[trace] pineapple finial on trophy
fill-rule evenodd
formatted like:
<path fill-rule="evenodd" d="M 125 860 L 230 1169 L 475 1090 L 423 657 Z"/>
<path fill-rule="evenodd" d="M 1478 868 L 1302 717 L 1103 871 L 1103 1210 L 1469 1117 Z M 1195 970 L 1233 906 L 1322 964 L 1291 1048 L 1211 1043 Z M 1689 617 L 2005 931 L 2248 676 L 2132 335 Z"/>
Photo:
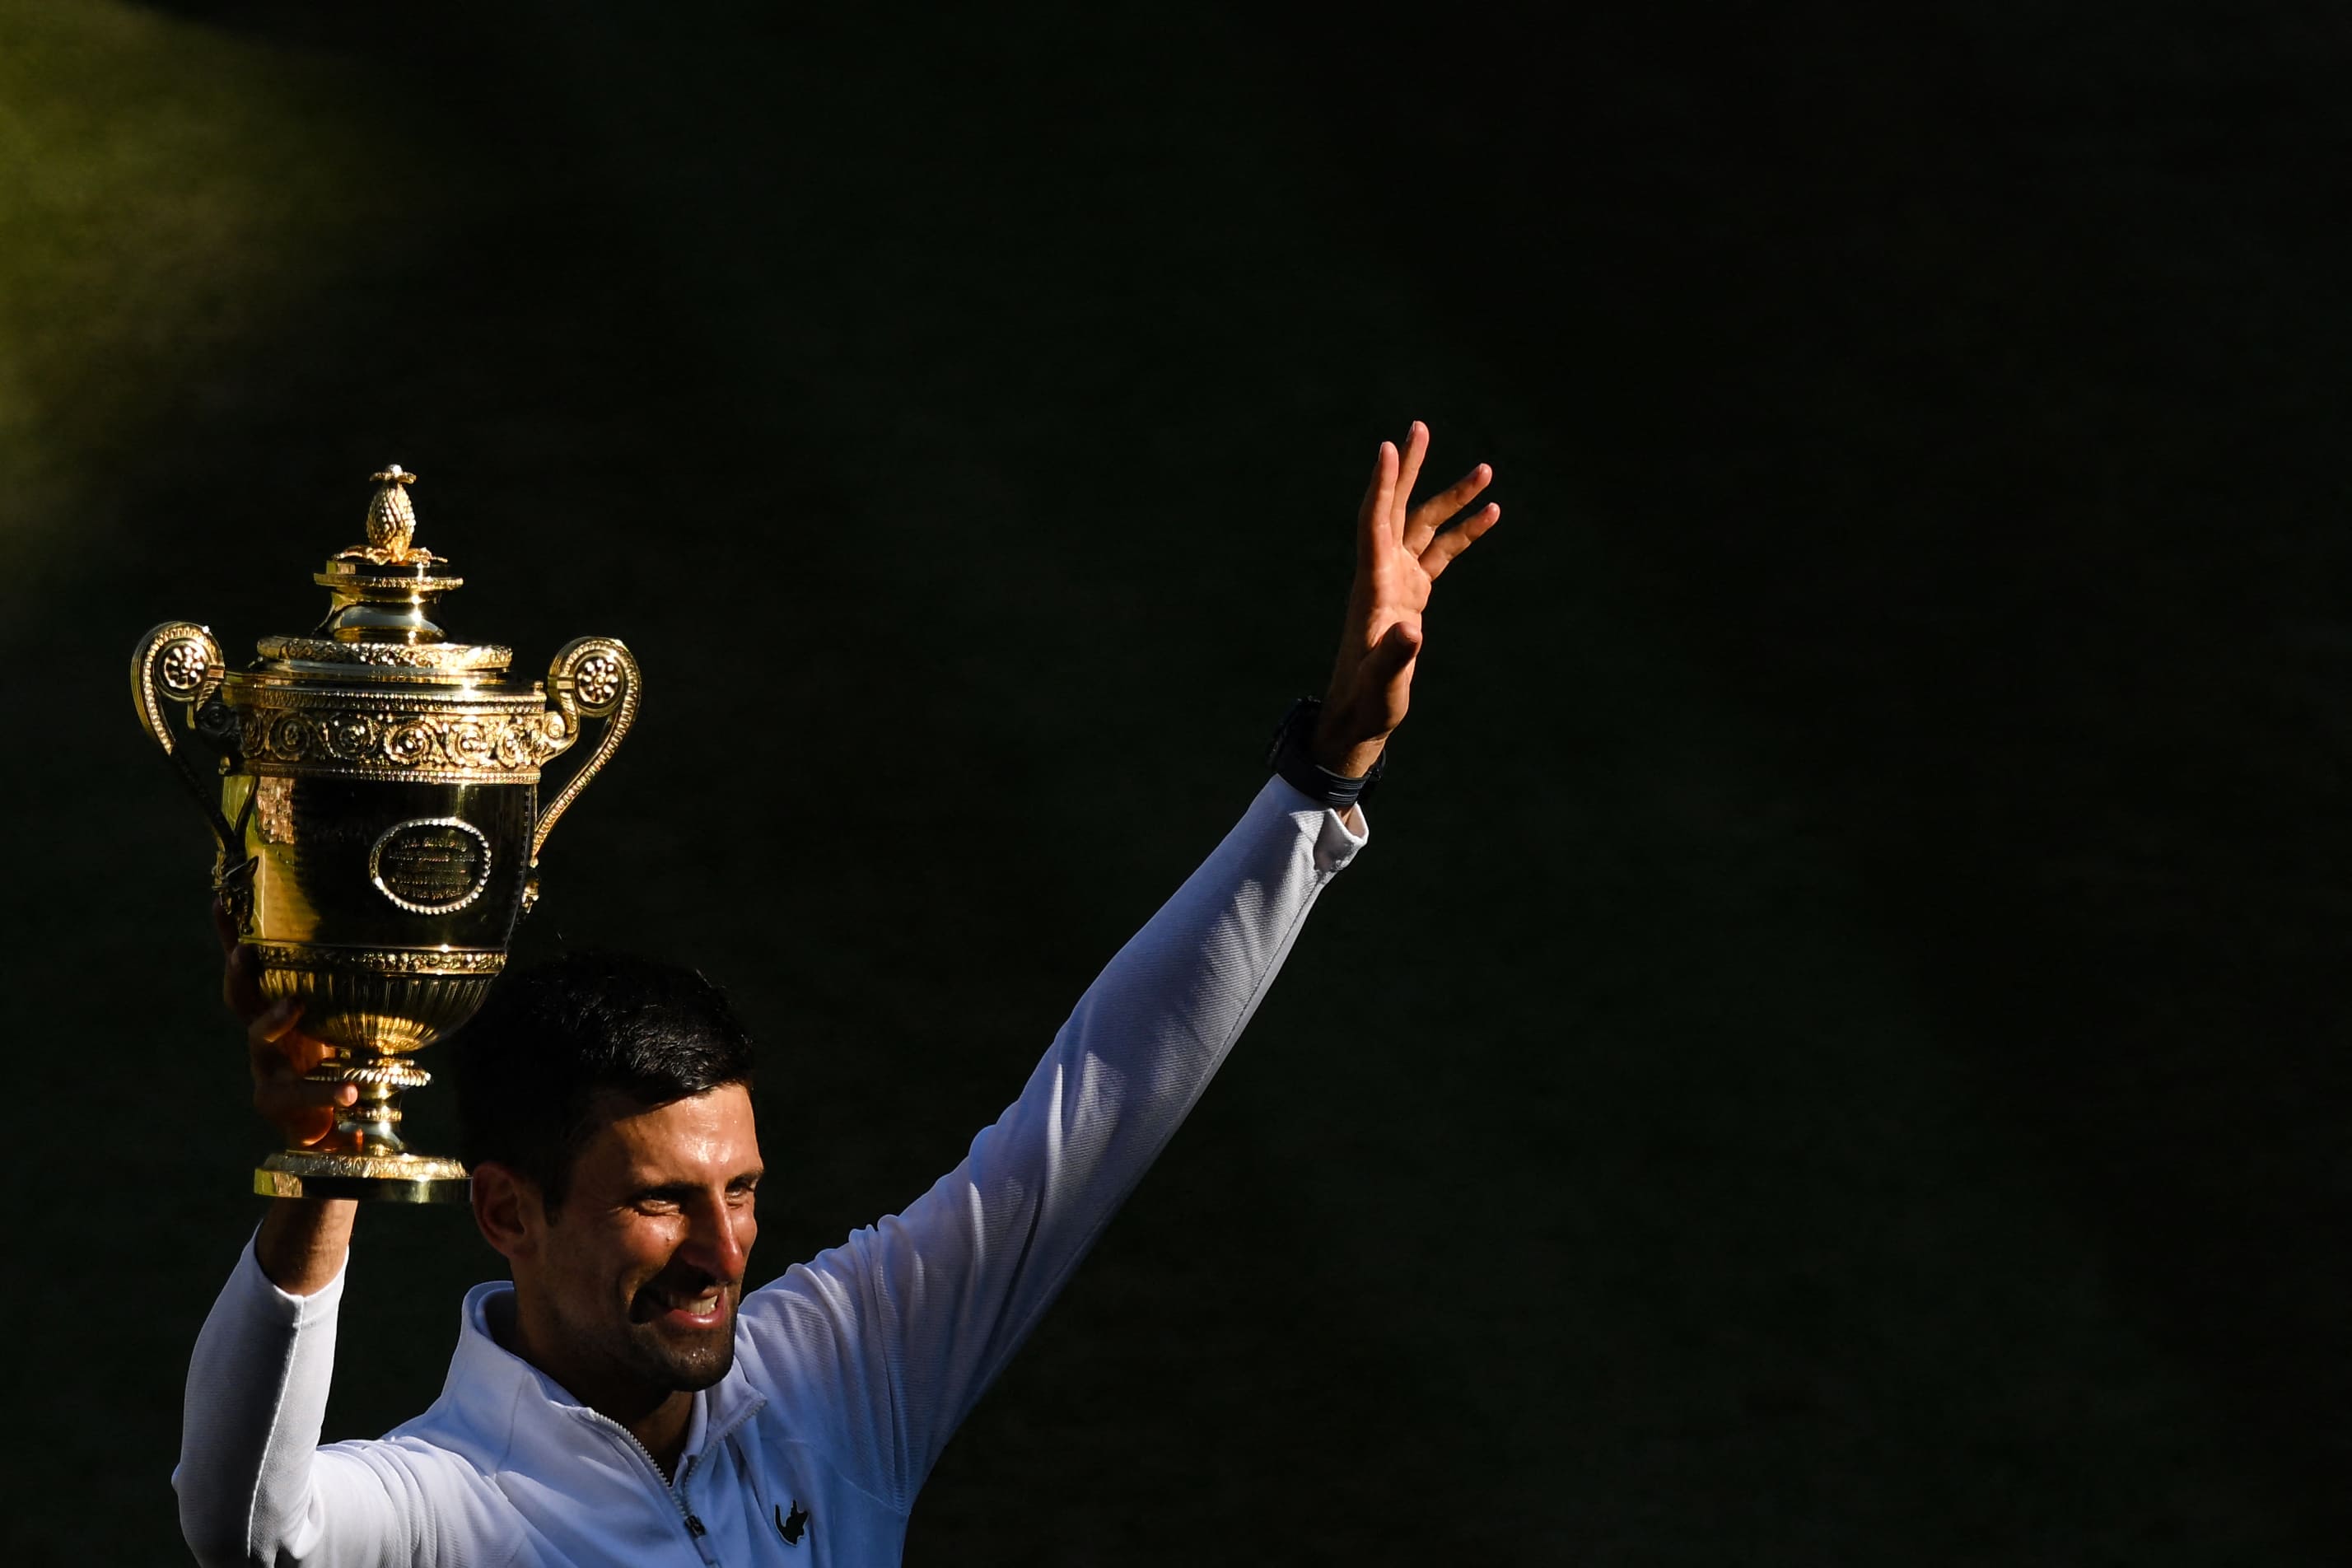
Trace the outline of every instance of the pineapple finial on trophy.
<path fill-rule="evenodd" d="M 405 489 L 418 478 L 395 462 L 370 477 L 377 488 L 369 504 L 365 522 L 367 543 L 340 552 L 337 559 L 364 559 L 382 565 L 432 562 L 437 559 L 431 552 L 412 545 L 415 528 L 415 516 Z"/>

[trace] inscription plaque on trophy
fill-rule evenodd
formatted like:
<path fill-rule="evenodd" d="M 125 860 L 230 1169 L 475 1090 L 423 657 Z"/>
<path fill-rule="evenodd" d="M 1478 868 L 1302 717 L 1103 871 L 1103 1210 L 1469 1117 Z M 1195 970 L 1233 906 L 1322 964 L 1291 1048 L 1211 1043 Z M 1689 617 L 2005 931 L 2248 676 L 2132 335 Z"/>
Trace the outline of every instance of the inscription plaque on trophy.
<path fill-rule="evenodd" d="M 556 821 L 616 749 L 635 718 L 642 681 L 634 656 L 611 637 L 577 638 L 555 654 L 544 682 L 509 679 L 509 648 L 449 641 L 436 620 L 438 599 L 463 584 L 446 561 L 414 545 L 413 476 L 395 464 L 374 476 L 364 543 L 334 555 L 312 579 L 330 592 L 327 617 L 308 635 L 262 637 L 252 664 L 230 670 L 208 628 L 184 621 L 156 626 L 135 647 L 131 671 L 134 706 L 205 816 L 216 841 L 215 889 L 258 963 L 265 995 L 301 999 L 304 1028 L 333 1053 L 309 1076 L 356 1087 L 359 1098 L 319 1144 L 273 1153 L 254 1175 L 259 1193 L 419 1202 L 460 1200 L 467 1178 L 458 1162 L 410 1150 L 400 1136 L 400 1095 L 430 1080 L 413 1056 L 472 1016 L 504 964 L 512 929 L 536 899 L 538 856 Z M 589 721 L 603 721 L 597 744 L 552 798 L 541 804 L 541 766 L 573 748 Z"/>
<path fill-rule="evenodd" d="M 377 839 L 370 857 L 372 880 L 395 906 L 411 912 L 432 914 L 451 913 L 472 903 L 487 887 L 492 858 L 490 845 L 481 831 L 459 817 L 436 817 L 398 824 Z"/>

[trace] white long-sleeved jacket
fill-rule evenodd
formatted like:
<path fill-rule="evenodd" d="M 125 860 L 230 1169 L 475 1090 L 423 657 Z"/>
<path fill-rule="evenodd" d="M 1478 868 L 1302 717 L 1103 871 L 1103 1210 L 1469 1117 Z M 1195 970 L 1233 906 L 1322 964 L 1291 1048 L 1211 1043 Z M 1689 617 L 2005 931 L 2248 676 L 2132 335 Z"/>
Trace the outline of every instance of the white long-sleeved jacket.
<path fill-rule="evenodd" d="M 430 1410 L 381 1439 L 320 1446 L 343 1277 L 307 1299 L 282 1293 L 263 1276 L 249 1247 L 201 1331 L 189 1373 L 181 1462 L 173 1476 L 186 1536 L 203 1563 L 440 1568 L 513 1564 L 768 1565 L 898 1563 L 911 1503 L 943 1447 L 1193 1104 L 1254 1012 L 1321 888 L 1366 841 L 1360 833 L 1276 778 L 1210 858 L 1091 984 L 1013 1105 L 974 1140 L 963 1163 L 914 1204 L 742 1300 L 734 1370 L 704 1394 L 673 1487 L 627 1432 L 498 1345 L 488 1323 L 509 1285 L 482 1285 L 468 1294 L 446 1385 Z"/>

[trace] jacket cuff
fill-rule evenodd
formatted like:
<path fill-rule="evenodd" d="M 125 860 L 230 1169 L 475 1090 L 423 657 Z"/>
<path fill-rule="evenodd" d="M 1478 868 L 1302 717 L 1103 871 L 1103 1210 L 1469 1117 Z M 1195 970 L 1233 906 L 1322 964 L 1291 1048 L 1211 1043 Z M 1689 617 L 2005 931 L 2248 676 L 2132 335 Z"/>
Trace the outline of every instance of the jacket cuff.
<path fill-rule="evenodd" d="M 1344 814 L 1326 806 L 1277 775 L 1270 778 L 1254 804 L 1252 811 L 1282 811 L 1312 837 L 1314 859 L 1318 871 L 1329 875 L 1344 868 L 1369 841 L 1369 824 L 1360 803 Z"/>

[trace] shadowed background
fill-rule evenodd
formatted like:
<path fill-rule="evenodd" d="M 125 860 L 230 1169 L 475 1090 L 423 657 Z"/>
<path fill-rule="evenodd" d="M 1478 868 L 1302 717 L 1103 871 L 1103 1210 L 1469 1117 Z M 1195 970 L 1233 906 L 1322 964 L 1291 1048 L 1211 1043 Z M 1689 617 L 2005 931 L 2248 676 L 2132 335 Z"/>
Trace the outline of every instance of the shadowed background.
<path fill-rule="evenodd" d="M 19 731 L 43 742 L 6 773 L 18 894 L 4 906 L 16 1026 L 5 1145 L 16 1180 L 11 1562 L 171 1561 L 179 1381 L 197 1324 L 257 1215 L 243 1173 L 261 1151 L 205 914 L 206 840 L 126 706 L 125 652 L 157 620 L 205 620 L 235 657 L 318 616 L 317 559 L 356 538 L 372 468 L 415 468 L 419 537 L 467 576 L 447 623 L 536 665 L 572 635 L 623 637 L 648 673 L 641 728 L 552 838 L 524 954 L 589 942 L 688 959 L 730 986 L 764 1045 L 762 1279 L 921 1192 L 1012 1093 L 1087 979 L 1240 812 L 1273 718 L 1324 677 L 1373 444 L 1426 418 L 1439 479 L 1491 460 L 1505 521 L 1444 583 L 1370 851 L 1331 892 L 1228 1071 L 938 1470 L 914 1517 L 910 1562 L 2321 1563 L 2347 1534 L 2344 1089 L 2334 984 L 2351 899 L 2337 811 L 2351 646 L 2339 464 L 2349 35 L 2335 8 L 2008 4 L 1619 9 L 1549 17 L 1375 4 L 1330 29 L 1239 7 L 1031 5 L 997 17 L 689 3 L 512 7 L 0 2 L 0 620 Z M 461 1293 L 497 1261 L 452 1210 L 364 1215 L 328 1435 L 380 1433 L 438 1389 Z M 446 1143 L 446 1085 L 411 1097 L 413 1119 Z"/>

